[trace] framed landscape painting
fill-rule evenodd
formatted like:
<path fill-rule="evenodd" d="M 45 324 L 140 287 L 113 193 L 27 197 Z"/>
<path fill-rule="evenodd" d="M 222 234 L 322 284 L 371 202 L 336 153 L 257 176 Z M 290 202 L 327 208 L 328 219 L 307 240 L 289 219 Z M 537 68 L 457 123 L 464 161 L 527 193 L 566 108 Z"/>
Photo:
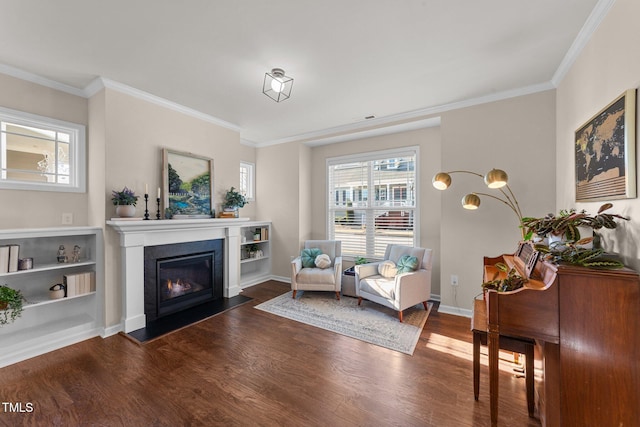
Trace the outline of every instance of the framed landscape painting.
<path fill-rule="evenodd" d="M 213 204 L 213 159 L 187 153 L 164 148 L 163 153 L 163 174 L 164 196 L 165 216 L 176 219 L 195 218 L 212 218 Z"/>
<path fill-rule="evenodd" d="M 575 132 L 575 154 L 576 202 L 636 198 L 636 176 L 635 153 L 636 135 L 635 131 L 636 103 L 636 89 L 629 89 L 599 112 Z"/>

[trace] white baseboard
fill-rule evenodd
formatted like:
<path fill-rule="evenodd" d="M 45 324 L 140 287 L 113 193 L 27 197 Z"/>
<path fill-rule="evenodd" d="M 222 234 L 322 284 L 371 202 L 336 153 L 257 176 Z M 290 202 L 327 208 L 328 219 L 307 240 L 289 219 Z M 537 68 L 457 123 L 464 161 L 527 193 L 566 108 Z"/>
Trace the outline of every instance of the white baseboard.
<path fill-rule="evenodd" d="M 440 304 L 438 308 L 438 312 L 441 313 L 456 315 L 471 318 L 472 316 L 472 310 L 468 309 L 463 309 L 463 308 L 444 305 Z"/>
<path fill-rule="evenodd" d="M 100 334 L 102 338 L 107 338 L 107 337 L 115 335 L 122 331 L 124 331 L 124 325 L 120 323 L 115 325 L 108 327 L 103 328 Z"/>

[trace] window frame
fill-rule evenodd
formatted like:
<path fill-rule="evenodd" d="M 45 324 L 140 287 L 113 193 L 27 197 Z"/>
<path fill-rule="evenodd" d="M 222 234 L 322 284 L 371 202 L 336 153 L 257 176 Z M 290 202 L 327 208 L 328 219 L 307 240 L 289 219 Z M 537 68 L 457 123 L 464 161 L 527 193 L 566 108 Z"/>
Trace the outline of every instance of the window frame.
<path fill-rule="evenodd" d="M 419 246 L 420 238 L 420 146 L 409 146 L 400 148 L 367 152 L 327 158 L 325 168 L 326 235 L 329 240 L 335 238 L 335 225 L 333 211 L 341 209 L 335 209 L 336 197 L 334 189 L 330 188 L 332 179 L 330 175 L 330 166 L 359 162 L 367 162 L 415 156 L 414 169 L 413 198 L 415 206 L 405 208 L 413 212 L 413 246 Z M 367 180 L 367 191 L 371 197 L 367 197 L 367 206 L 358 208 L 373 211 L 373 220 L 375 220 L 375 211 L 385 208 L 375 205 L 377 198 L 376 186 L 380 183 L 373 180 L 373 174 L 370 169 Z M 365 235 L 365 246 L 368 251 L 376 246 L 375 229 Z M 352 260 L 359 256 L 363 256 L 370 260 L 382 259 L 374 254 L 356 254 L 344 253 L 343 247 L 343 258 Z M 386 195 L 386 201 L 392 201 L 393 190 L 389 189 Z M 369 241 L 372 236 L 374 241 Z M 344 186 L 339 188 L 344 190 Z"/>
<path fill-rule="evenodd" d="M 240 161 L 240 185 L 239 185 L 241 192 L 245 197 L 247 201 L 255 201 L 255 164 L 251 162 L 244 161 Z M 247 183 L 247 188 L 246 192 L 242 187 L 242 181 L 241 177 L 242 173 L 242 168 L 246 168 L 248 172 Z"/>
<path fill-rule="evenodd" d="M 48 183 L 3 179 L 4 171 L 0 169 L 0 189 L 44 191 L 86 193 L 86 127 L 83 125 L 2 107 L 0 107 L 0 127 L 4 122 L 19 125 L 39 128 L 57 132 L 62 132 L 70 134 L 69 149 L 69 183 Z M 0 166 L 5 164 L 6 154 L 4 133 L 0 137 Z"/>

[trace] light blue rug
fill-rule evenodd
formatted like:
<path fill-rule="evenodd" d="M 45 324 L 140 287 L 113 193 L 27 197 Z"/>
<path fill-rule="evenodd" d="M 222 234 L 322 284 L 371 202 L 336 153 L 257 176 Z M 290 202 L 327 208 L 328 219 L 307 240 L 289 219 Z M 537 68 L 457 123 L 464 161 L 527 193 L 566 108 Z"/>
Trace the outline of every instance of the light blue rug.
<path fill-rule="evenodd" d="M 291 291 L 254 307 L 266 312 L 330 331 L 393 350 L 407 354 L 412 355 L 426 321 L 431 310 L 432 304 L 428 304 L 429 311 L 425 311 L 422 304 L 406 309 L 403 314 L 403 323 L 399 322 L 397 312 L 388 308 L 364 299 L 361 306 L 357 306 L 357 298 L 342 296 L 340 300 L 336 300 L 334 292 L 310 292 L 298 291 L 295 301 Z"/>

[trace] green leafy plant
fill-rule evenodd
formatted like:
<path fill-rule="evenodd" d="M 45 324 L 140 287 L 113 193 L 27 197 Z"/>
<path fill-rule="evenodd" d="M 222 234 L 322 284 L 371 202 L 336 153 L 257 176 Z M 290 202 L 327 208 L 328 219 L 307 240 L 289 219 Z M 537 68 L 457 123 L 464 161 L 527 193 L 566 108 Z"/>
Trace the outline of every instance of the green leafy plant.
<path fill-rule="evenodd" d="M 577 213 L 575 209 L 565 210 L 561 210 L 558 215 L 550 213 L 541 218 L 526 217 L 522 219 L 522 225 L 526 229 L 525 240 L 531 240 L 533 234 L 543 237 L 550 235 L 562 236 L 567 242 L 575 242 L 581 239 L 580 233 L 578 227 L 583 226 L 598 230 L 602 228 L 613 229 L 617 227 L 616 219 L 629 220 L 629 218 L 616 214 L 612 214 L 604 212 L 614 206 L 610 203 L 605 203 L 599 209 L 595 216 L 588 215 L 585 210 Z"/>
<path fill-rule="evenodd" d="M 223 204 L 224 208 L 232 208 L 230 209 L 240 208 L 244 207 L 248 202 L 244 196 L 240 193 L 236 191 L 234 187 L 230 187 L 232 188 L 226 192 L 224 202 Z"/>
<path fill-rule="evenodd" d="M 603 249 L 599 248 L 585 248 L 584 245 L 590 243 L 593 238 L 589 237 L 574 242 L 570 242 L 559 245 L 536 245 L 535 249 L 543 253 L 546 259 L 559 264 L 563 263 L 566 264 L 577 265 L 589 268 L 604 269 L 616 269 L 623 268 L 624 264 L 613 255 L 605 253 Z"/>
<path fill-rule="evenodd" d="M 523 287 L 528 280 L 520 275 L 515 268 L 510 268 L 505 264 L 500 262 L 495 264 L 497 271 L 491 280 L 482 283 L 483 290 L 495 290 L 499 292 L 503 292 L 512 291 Z M 506 277 L 500 277 L 502 273 L 507 273 Z"/>
<path fill-rule="evenodd" d="M 136 206 L 137 201 L 139 197 L 135 195 L 134 191 L 129 189 L 125 186 L 122 191 L 118 191 L 114 190 L 112 192 L 112 199 L 113 205 L 119 206 L 127 205 L 131 205 Z"/>
<path fill-rule="evenodd" d="M 355 257 L 354 263 L 355 265 L 359 265 L 364 264 L 368 262 L 366 258 L 362 257 L 357 257 L 356 259 Z"/>
<path fill-rule="evenodd" d="M 24 298 L 19 290 L 12 289 L 6 285 L 2 285 L 0 288 L 0 326 L 13 322 L 18 317 L 20 317 L 23 310 L 23 302 Z"/>

